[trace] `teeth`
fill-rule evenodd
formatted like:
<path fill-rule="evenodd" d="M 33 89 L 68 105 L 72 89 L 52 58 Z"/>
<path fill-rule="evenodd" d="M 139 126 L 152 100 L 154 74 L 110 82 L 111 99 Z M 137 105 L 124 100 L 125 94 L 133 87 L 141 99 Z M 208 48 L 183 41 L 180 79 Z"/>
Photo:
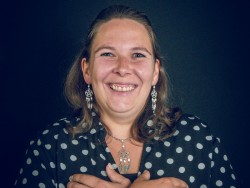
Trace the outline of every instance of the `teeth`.
<path fill-rule="evenodd" d="M 117 85 L 113 84 L 110 84 L 110 88 L 116 91 L 125 92 L 127 92 L 132 90 L 136 87 L 134 85 L 124 86 Z"/>

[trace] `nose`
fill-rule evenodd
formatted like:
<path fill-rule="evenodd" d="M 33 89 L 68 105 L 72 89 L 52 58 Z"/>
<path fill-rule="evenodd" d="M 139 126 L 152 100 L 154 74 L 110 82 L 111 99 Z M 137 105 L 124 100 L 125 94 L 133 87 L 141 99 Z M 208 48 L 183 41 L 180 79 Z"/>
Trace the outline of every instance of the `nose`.
<path fill-rule="evenodd" d="M 121 57 L 121 56 L 117 59 L 116 66 L 114 69 L 114 73 L 118 74 L 123 77 L 124 76 L 131 73 L 131 67 L 129 58 L 125 57 Z"/>

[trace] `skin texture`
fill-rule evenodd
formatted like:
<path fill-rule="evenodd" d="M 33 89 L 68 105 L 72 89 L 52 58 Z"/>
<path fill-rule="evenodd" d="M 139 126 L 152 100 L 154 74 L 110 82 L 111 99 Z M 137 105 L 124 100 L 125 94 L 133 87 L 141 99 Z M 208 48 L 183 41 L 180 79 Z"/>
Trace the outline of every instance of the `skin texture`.
<path fill-rule="evenodd" d="M 70 181 L 67 185 L 67 188 L 143 188 L 141 187 L 150 188 L 188 188 L 188 185 L 183 181 L 179 179 L 171 177 L 168 178 L 166 177 L 154 180 L 149 180 L 150 178 L 150 174 L 147 170 L 135 180 L 133 184 L 126 178 L 115 172 L 110 166 L 111 165 L 107 165 L 106 170 L 107 174 L 111 181 L 112 182 L 105 181 L 101 179 L 94 176 L 83 174 L 76 174 L 72 176 L 71 175 Z"/>
<path fill-rule="evenodd" d="M 101 116 L 102 121 L 106 123 L 116 137 L 123 138 L 129 137 L 129 131 L 134 120 L 143 108 L 153 85 L 157 84 L 159 72 L 159 61 L 154 59 L 153 55 L 151 42 L 148 36 L 147 31 L 144 26 L 135 21 L 127 19 L 113 19 L 106 23 L 102 24 L 99 28 L 92 45 L 91 54 L 89 62 L 83 59 L 82 64 L 83 75 L 86 83 L 91 84 L 95 94 L 95 98 L 100 108 Z M 129 89 L 130 91 L 121 92 L 110 89 L 111 85 L 114 86 Z M 124 136 L 120 134 L 124 132 Z"/>
<path fill-rule="evenodd" d="M 92 85 L 93 92 L 100 109 L 101 119 L 110 130 L 114 137 L 123 138 L 129 137 L 132 124 L 135 119 L 144 107 L 151 90 L 152 86 L 156 84 L 158 80 L 160 64 L 159 60 L 154 58 L 153 54 L 152 45 L 147 31 L 143 25 L 133 20 L 127 19 L 113 19 L 99 26 L 96 36 L 93 40 L 89 62 L 84 58 L 82 60 L 82 70 L 85 82 Z M 106 172 L 111 181 L 106 181 L 91 175 L 85 174 L 76 174 L 72 175 L 67 186 L 69 188 L 136 188 L 140 187 L 175 188 L 184 188 L 188 187 L 186 183 L 179 179 L 166 177 L 155 180 L 150 180 L 150 173 L 146 171 L 131 184 L 130 180 L 119 174 L 107 165 Z M 136 146 L 128 142 L 126 147 L 133 156 L 135 163 L 136 169 L 132 169 L 132 172 L 137 172 L 140 162 L 141 150 L 135 148 Z M 113 148 L 120 148 L 119 144 L 112 140 L 111 144 L 115 144 Z M 116 156 L 117 152 L 110 147 L 110 150 L 113 156 Z"/>

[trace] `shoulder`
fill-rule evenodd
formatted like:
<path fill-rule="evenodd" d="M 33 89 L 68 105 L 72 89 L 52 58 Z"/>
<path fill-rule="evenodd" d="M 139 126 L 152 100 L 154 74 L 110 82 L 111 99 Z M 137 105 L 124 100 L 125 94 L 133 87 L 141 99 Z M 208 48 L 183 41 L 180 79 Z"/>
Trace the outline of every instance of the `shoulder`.
<path fill-rule="evenodd" d="M 44 143 L 52 143 L 57 142 L 59 138 L 63 137 L 64 138 L 70 138 L 71 136 L 68 130 L 69 125 L 74 127 L 79 120 L 77 117 L 72 118 L 66 117 L 58 120 L 42 128 L 36 132 L 36 136 L 30 141 L 30 145 L 35 142 L 37 143 L 37 145 Z"/>
<path fill-rule="evenodd" d="M 178 132 L 174 134 L 180 133 L 180 135 L 184 136 L 185 139 L 190 137 L 198 139 L 205 139 L 206 141 L 210 141 L 212 142 L 217 139 L 213 134 L 210 127 L 205 121 L 201 119 L 197 116 L 189 114 L 183 114 L 177 122 L 176 127 L 176 132 Z"/>

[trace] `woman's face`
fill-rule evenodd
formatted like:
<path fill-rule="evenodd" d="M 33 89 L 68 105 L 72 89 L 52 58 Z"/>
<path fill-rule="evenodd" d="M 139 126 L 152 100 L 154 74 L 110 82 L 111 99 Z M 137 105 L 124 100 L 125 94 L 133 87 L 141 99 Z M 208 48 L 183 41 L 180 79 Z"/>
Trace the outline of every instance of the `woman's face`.
<path fill-rule="evenodd" d="M 156 84 L 158 80 L 160 62 L 154 59 L 152 45 L 147 31 L 143 25 L 130 19 L 113 19 L 99 26 L 92 44 L 91 52 L 89 62 L 86 62 L 86 58 L 82 60 L 82 66 L 85 82 L 92 85 L 94 96 L 100 108 L 101 116 L 115 117 L 134 118 L 138 115 L 143 108 L 150 92 L 152 85 Z"/>

